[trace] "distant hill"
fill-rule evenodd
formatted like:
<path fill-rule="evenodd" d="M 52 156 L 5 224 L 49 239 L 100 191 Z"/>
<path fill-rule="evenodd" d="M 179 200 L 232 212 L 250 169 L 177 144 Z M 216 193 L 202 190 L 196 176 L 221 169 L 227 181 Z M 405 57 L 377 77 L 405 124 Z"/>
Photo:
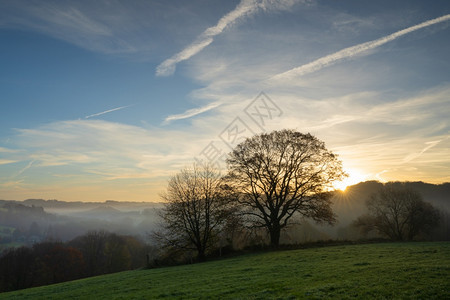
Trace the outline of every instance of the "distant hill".
<path fill-rule="evenodd" d="M 16 201 L 18 202 L 22 202 L 27 205 L 31 206 L 31 205 L 43 207 L 47 211 L 55 211 L 59 212 L 70 211 L 84 211 L 106 205 L 123 211 L 140 210 L 161 206 L 161 203 L 149 202 L 118 201 L 112 200 L 107 200 L 103 202 L 93 202 L 71 201 L 52 200 L 36 199 L 28 199 L 23 201 Z"/>
<path fill-rule="evenodd" d="M 332 227 L 328 226 L 321 226 L 314 224 L 315 227 L 322 232 L 328 234 L 330 238 L 341 238 L 352 239 L 357 237 L 350 233 L 351 229 L 347 227 L 358 217 L 367 212 L 366 201 L 383 186 L 383 183 L 376 181 L 366 181 L 347 187 L 345 191 L 335 191 L 333 198 L 333 210 L 337 216 L 337 221 L 336 225 Z M 450 213 L 450 183 L 438 184 L 433 184 L 421 182 L 395 182 L 394 184 L 403 186 L 417 191 L 423 196 L 424 200 L 430 203 L 440 210 L 445 212 Z"/>
<path fill-rule="evenodd" d="M 115 219 L 122 218 L 130 214 L 131 213 L 126 213 L 108 205 L 101 205 L 87 210 L 79 211 L 68 214 L 66 215 L 77 217 L 88 218 L 92 219 L 113 220 Z"/>
<path fill-rule="evenodd" d="M 348 217 L 353 217 L 360 214 L 365 211 L 365 204 L 372 194 L 376 193 L 384 184 L 377 181 L 365 181 L 349 187 L 344 191 L 336 191 L 334 198 L 334 204 L 335 212 L 339 215 L 340 219 L 348 219 Z M 425 201 L 430 203 L 440 209 L 450 211 L 450 183 L 437 184 L 433 184 L 421 182 L 394 182 L 393 184 L 418 191 L 423 197 Z"/>
<path fill-rule="evenodd" d="M 108 214 L 115 213 L 121 213 L 121 211 L 113 207 L 106 205 L 104 206 L 99 206 L 95 208 L 89 210 L 86 212 L 99 213 L 110 213 Z"/>

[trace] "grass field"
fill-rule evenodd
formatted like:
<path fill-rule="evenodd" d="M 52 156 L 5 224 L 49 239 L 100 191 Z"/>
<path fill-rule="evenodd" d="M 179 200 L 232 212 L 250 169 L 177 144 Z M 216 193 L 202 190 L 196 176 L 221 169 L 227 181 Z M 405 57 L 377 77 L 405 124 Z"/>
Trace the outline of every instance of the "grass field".
<path fill-rule="evenodd" d="M 1 294 L 0 299 L 151 299 L 158 298 L 269 299 L 273 298 L 282 299 L 325 299 L 366 298 L 441 299 L 450 299 L 450 243 L 398 243 L 394 244 L 374 244 L 341 246 L 261 253 L 241 256 L 212 262 L 148 270 L 139 270 L 119 273 L 48 286 Z"/>

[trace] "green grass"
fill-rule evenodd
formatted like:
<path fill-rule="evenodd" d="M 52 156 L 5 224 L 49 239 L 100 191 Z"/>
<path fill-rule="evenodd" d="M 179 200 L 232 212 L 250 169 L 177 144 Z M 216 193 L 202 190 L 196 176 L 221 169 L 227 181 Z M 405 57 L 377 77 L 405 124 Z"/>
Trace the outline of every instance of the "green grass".
<path fill-rule="evenodd" d="M 0 299 L 143 299 L 166 298 L 185 299 L 189 298 L 238 299 L 331 299 L 360 298 L 393 299 L 450 299 L 450 243 L 398 243 L 390 244 L 350 245 L 252 254 L 213 262 L 156 269 L 131 271 L 96 277 L 54 285 L 1 294 Z"/>

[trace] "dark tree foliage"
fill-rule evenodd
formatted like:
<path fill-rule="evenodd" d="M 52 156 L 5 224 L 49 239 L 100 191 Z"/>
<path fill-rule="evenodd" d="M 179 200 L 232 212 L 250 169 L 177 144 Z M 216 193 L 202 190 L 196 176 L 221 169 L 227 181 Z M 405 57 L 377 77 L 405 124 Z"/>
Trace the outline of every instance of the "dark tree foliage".
<path fill-rule="evenodd" d="M 218 172 L 210 165 L 194 165 L 191 169 L 186 168 L 172 177 L 169 181 L 167 191 L 162 197 L 165 201 L 165 206 L 161 214 L 163 222 L 162 227 L 164 228 L 159 232 L 154 232 L 154 236 L 164 247 L 169 248 L 196 251 L 198 260 L 203 260 L 210 249 L 214 246 L 222 227 L 225 223 L 230 212 L 230 208 L 227 200 L 221 187 L 222 181 Z"/>
<path fill-rule="evenodd" d="M 69 244 L 81 251 L 83 255 L 87 270 L 87 275 L 90 276 L 98 275 L 107 273 L 106 270 L 106 258 L 104 252 L 109 234 L 108 232 L 104 231 L 91 231 L 86 234 L 82 236 L 76 238 Z"/>
<path fill-rule="evenodd" d="M 50 284 L 82 278 L 84 275 L 84 264 L 81 252 L 71 247 L 68 247 L 59 242 L 43 242 L 30 247 L 11 248 L 0 256 L 0 291 L 8 291 Z"/>
<path fill-rule="evenodd" d="M 395 241 L 412 240 L 420 235 L 427 235 L 431 230 L 439 225 L 440 213 L 429 203 L 424 201 L 421 195 L 416 191 L 392 184 L 385 184 L 377 193 L 373 194 L 366 203 L 369 213 L 358 218 L 353 224 L 361 229 L 364 235 L 374 230 L 381 234 Z"/>
<path fill-rule="evenodd" d="M 45 285 L 78 279 L 85 276 L 85 266 L 82 254 L 80 251 L 72 247 L 69 247 L 59 242 L 45 242 L 36 244 L 32 247 L 34 259 L 34 263 L 33 267 L 35 275 L 33 285 L 36 286 Z"/>
<path fill-rule="evenodd" d="M 72 247 L 80 250 L 83 256 L 86 266 L 87 275 L 91 276 L 110 273 L 142 267 L 146 264 L 146 254 L 149 250 L 149 247 L 141 241 L 133 237 L 119 235 L 105 231 L 91 231 L 86 234 L 76 238 L 69 243 Z"/>
<path fill-rule="evenodd" d="M 34 257 L 32 249 L 25 247 L 21 247 L 19 248 L 12 248 L 3 253 L 0 258 L 0 292 L 9 291 L 31 287 L 33 284 L 34 276 L 33 271 Z"/>
<path fill-rule="evenodd" d="M 122 236 L 102 231 L 92 231 L 68 243 L 56 242 L 42 242 L 29 247 L 12 248 L 0 254 L 0 292 L 9 291 L 73 280 L 89 276 L 122 271 L 146 266 L 146 254 L 151 251 L 146 244 L 131 236 Z"/>
<path fill-rule="evenodd" d="M 332 188 L 332 183 L 343 179 L 345 175 L 341 164 L 336 155 L 326 149 L 325 144 L 310 134 L 305 134 L 292 130 L 281 130 L 254 136 L 239 144 L 231 153 L 227 161 L 229 172 L 227 178 L 229 183 L 239 194 L 237 201 L 241 205 L 248 220 L 252 225 L 267 228 L 272 246 L 279 246 L 280 233 L 290 222 L 292 217 L 296 214 L 311 218 L 317 222 L 327 222 L 331 224 L 336 220 L 331 208 L 331 195 L 328 191 Z"/>

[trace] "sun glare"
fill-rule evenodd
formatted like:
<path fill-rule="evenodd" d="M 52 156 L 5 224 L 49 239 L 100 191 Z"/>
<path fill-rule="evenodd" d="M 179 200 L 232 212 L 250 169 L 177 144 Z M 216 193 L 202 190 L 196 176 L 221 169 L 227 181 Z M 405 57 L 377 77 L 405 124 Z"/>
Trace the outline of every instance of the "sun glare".
<path fill-rule="evenodd" d="M 358 183 L 366 180 L 367 178 L 367 174 L 363 174 L 361 171 L 354 169 L 347 169 L 346 172 L 349 176 L 344 179 L 344 180 L 334 183 L 334 188 L 338 190 L 345 191 L 347 187 Z"/>

